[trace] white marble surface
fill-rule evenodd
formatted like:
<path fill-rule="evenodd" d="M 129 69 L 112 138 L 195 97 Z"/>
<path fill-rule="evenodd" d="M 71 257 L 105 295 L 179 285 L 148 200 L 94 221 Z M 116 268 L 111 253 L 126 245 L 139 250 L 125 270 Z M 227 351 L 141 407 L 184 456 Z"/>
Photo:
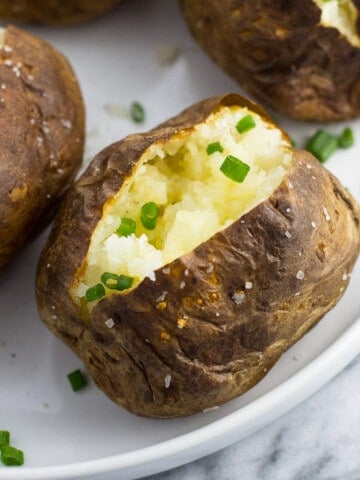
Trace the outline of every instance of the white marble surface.
<path fill-rule="evenodd" d="M 247 438 L 219 452 L 187 465 L 168 472 L 148 477 L 152 480 L 320 480 L 360 480 L 360 356 L 329 383 L 309 399 L 289 413 Z"/>

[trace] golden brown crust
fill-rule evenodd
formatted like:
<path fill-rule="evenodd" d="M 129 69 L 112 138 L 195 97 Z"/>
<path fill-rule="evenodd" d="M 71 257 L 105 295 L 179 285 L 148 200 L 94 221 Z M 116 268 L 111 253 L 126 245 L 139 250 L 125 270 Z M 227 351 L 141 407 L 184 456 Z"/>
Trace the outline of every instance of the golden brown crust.
<path fill-rule="evenodd" d="M 84 108 L 80 90 L 71 67 L 62 55 L 45 42 L 14 27 L 10 27 L 6 30 L 4 47 L 0 50 L 0 130 L 1 134 L 0 161 L 0 201 L 2 206 L 0 210 L 0 270 L 27 241 L 49 222 L 55 208 L 63 196 L 80 165 L 82 160 L 84 137 Z"/>
<path fill-rule="evenodd" d="M 115 401 L 136 414 L 164 418 L 188 415 L 227 401 L 241 394 L 259 381 L 285 350 L 305 333 L 337 302 L 348 282 L 348 275 L 360 251 L 359 208 L 356 202 L 327 170 L 307 152 L 297 152 L 293 165 L 281 184 L 270 197 L 237 221 L 189 253 L 156 272 L 156 282 L 146 279 L 135 289 L 127 294 L 116 294 L 100 301 L 86 321 L 71 300 L 68 290 L 87 253 L 91 235 L 101 216 L 104 202 L 114 196 L 146 148 L 154 142 L 164 142 L 181 129 L 190 129 L 223 104 L 244 104 L 244 100 L 237 95 L 208 99 L 192 107 L 160 127 L 146 134 L 132 135 L 106 149 L 97 156 L 67 197 L 40 260 L 37 277 L 37 300 L 40 313 L 45 323 L 79 355 L 97 384 Z M 114 322 L 113 328 L 108 328 L 104 322 L 111 317 Z"/>
<path fill-rule="evenodd" d="M 55 25 L 69 25 L 88 21 L 106 12 L 123 0 L 50 0 L 0 0 L 0 18 L 15 22 L 31 22 Z"/>
<path fill-rule="evenodd" d="M 360 115 L 360 48 L 353 46 L 336 29 L 319 26 L 320 11 L 313 0 L 254 0 L 250 1 L 244 0 L 180 0 L 185 17 L 197 41 L 212 58 L 243 87 L 260 101 L 265 102 L 274 109 L 296 118 L 306 120 L 329 121 L 353 118 Z M 353 0 L 355 6 L 360 13 L 360 0 Z M 360 15 L 357 27 L 360 33 Z"/>

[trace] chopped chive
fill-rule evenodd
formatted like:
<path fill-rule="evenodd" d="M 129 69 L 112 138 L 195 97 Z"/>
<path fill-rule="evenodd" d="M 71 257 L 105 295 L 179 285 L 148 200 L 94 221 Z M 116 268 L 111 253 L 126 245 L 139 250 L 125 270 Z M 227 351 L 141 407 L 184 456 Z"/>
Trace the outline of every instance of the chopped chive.
<path fill-rule="evenodd" d="M 106 272 L 102 274 L 101 279 L 102 283 L 109 289 L 121 291 L 128 289 L 132 286 L 134 279 L 134 278 L 123 275 L 118 275 L 113 273 L 107 272 Z"/>
<path fill-rule="evenodd" d="M 159 210 L 157 206 L 154 202 L 149 202 L 144 204 L 141 208 L 141 221 L 143 225 L 146 229 L 151 230 L 155 229 L 156 225 L 157 217 L 158 219 Z"/>
<path fill-rule="evenodd" d="M 67 376 L 73 391 L 76 392 L 84 388 L 87 384 L 87 380 L 79 369 L 78 369 L 67 375 Z"/>
<path fill-rule="evenodd" d="M 130 218 L 123 217 L 122 216 L 120 225 L 116 231 L 117 235 L 122 236 L 128 236 L 136 232 L 136 221 Z"/>
<path fill-rule="evenodd" d="M 256 124 L 252 116 L 253 115 L 246 115 L 237 123 L 236 128 L 239 133 L 244 133 L 252 129 L 256 126 Z"/>
<path fill-rule="evenodd" d="M 24 461 L 24 453 L 20 450 L 14 447 L 7 445 L 6 445 L 2 447 L 1 452 L 1 461 L 4 465 L 9 466 L 19 466 L 23 465 Z"/>
<path fill-rule="evenodd" d="M 296 147 L 297 145 L 296 141 L 294 139 L 290 139 L 290 140 L 292 147 Z"/>
<path fill-rule="evenodd" d="M 133 285 L 134 279 L 134 278 L 123 275 L 120 275 L 117 284 L 117 290 L 121 291 L 129 289 Z"/>
<path fill-rule="evenodd" d="M 0 432 L 0 449 L 4 446 L 9 445 L 10 441 L 10 432 L 8 431 L 3 430 L 1 431 Z"/>
<path fill-rule="evenodd" d="M 354 136 L 353 131 L 350 127 L 346 127 L 343 131 L 341 135 L 338 140 L 338 144 L 340 148 L 348 148 L 354 145 Z"/>
<path fill-rule="evenodd" d="M 247 175 L 250 170 L 250 166 L 240 160 L 236 157 L 229 155 L 225 159 L 220 168 L 223 174 L 232 180 L 239 183 L 243 182 Z"/>
<path fill-rule="evenodd" d="M 145 117 L 145 112 L 143 106 L 138 102 L 136 101 L 131 104 L 130 109 L 130 113 L 132 120 L 136 123 L 141 123 L 144 121 Z"/>
<path fill-rule="evenodd" d="M 112 289 L 117 290 L 117 284 L 119 277 L 119 275 L 113 273 L 107 272 L 106 272 L 101 275 L 101 281 L 108 289 Z"/>
<path fill-rule="evenodd" d="M 216 152 L 218 152 L 222 153 L 224 149 L 223 149 L 222 145 L 218 142 L 215 142 L 208 145 L 206 151 L 208 155 L 210 155 Z"/>
<path fill-rule="evenodd" d="M 99 283 L 100 284 L 94 285 L 96 286 L 91 287 L 87 290 L 85 295 L 87 302 L 92 302 L 101 298 L 106 295 L 105 294 L 105 289 L 103 285 Z"/>
<path fill-rule="evenodd" d="M 338 142 L 337 138 L 323 130 L 318 130 L 309 140 L 304 148 L 311 153 L 322 163 L 324 163 L 338 147 Z"/>

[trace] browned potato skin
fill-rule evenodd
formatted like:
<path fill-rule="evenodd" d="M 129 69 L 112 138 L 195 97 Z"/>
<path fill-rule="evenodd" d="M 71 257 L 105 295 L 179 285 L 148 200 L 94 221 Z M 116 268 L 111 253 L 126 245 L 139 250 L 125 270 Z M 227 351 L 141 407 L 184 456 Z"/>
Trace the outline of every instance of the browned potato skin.
<path fill-rule="evenodd" d="M 71 67 L 62 55 L 45 42 L 14 27 L 6 29 L 5 46 L 0 52 L 0 96 L 0 187 L 0 271 L 25 243 L 48 223 L 59 201 L 63 196 L 80 165 L 82 160 L 84 137 L 84 108 L 80 90 Z"/>
<path fill-rule="evenodd" d="M 15 22 L 33 22 L 60 26 L 81 23 L 88 21 L 108 11 L 122 0 L 25 0 L 0 0 L 0 18 Z"/>
<path fill-rule="evenodd" d="M 100 301 L 87 319 L 73 303 L 68 292 L 85 259 L 92 233 L 101 217 L 104 203 L 116 194 L 144 151 L 155 142 L 164 142 L 179 130 L 190 130 L 221 105 L 250 105 L 236 94 L 202 101 L 147 134 L 131 135 L 98 154 L 68 195 L 40 260 L 37 276 L 37 301 L 41 317 L 48 327 L 78 354 L 96 383 L 109 397 L 135 414 L 159 418 L 168 418 L 192 414 L 227 401 L 245 392 L 263 377 L 284 351 L 316 324 L 324 314 L 336 304 L 348 282 L 342 275 L 350 272 L 360 250 L 359 205 L 332 175 L 308 152 L 298 151 L 293 166 L 282 183 L 268 199 L 194 250 L 156 272 L 156 282 L 146 279 L 127 294 L 115 294 Z M 233 293 L 245 292 L 245 300 L 238 306 L 233 300 Z M 111 330 L 103 323 L 110 318 L 116 322 Z M 171 385 L 166 389 L 164 378 L 171 374 Z M 302 281 L 295 278 L 300 269 L 306 275 Z M 253 282 L 253 289 L 245 289 L 245 282 Z M 325 220 L 324 205 L 330 216 L 330 222 Z M 179 328 L 179 319 L 186 319 L 183 328 Z M 289 239 L 285 234 L 286 230 L 293 236 Z"/>
<path fill-rule="evenodd" d="M 360 49 L 351 45 L 335 28 L 326 28 L 319 26 L 320 10 L 312 0 L 289 0 L 285 2 L 280 0 L 180 0 L 185 17 L 195 38 L 212 59 L 237 81 L 244 88 L 262 102 L 266 103 L 272 108 L 297 119 L 322 121 L 322 122 L 348 119 L 360 116 Z M 354 4 L 360 13 L 360 0 L 353 0 Z M 360 19 L 356 27 L 360 30 Z"/>

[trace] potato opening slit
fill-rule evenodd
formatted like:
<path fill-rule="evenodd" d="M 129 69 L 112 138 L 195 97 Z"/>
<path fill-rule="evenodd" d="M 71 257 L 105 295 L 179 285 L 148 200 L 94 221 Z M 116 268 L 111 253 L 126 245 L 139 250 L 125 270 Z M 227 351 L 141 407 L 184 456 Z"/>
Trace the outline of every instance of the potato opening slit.
<path fill-rule="evenodd" d="M 352 0 L 313 0 L 321 11 L 321 15 L 320 24 L 325 27 L 332 27 L 337 29 L 340 33 L 346 37 L 350 44 L 356 47 L 360 47 L 360 39 L 357 28 L 358 12 L 357 8 L 354 5 Z"/>
<path fill-rule="evenodd" d="M 220 108 L 202 123 L 189 130 L 179 132 L 165 144 L 153 144 L 143 153 L 132 174 L 124 183 L 117 195 L 104 206 L 102 217 L 93 233 L 85 263 L 76 277 L 70 293 L 74 301 L 79 304 L 86 302 L 90 311 L 104 295 L 124 293 L 135 287 L 146 277 L 155 280 L 155 271 L 194 249 L 218 232 L 227 227 L 270 195 L 280 183 L 293 162 L 292 148 L 286 135 L 267 120 L 243 107 L 233 106 Z M 153 220 L 147 221 L 146 210 L 149 203 L 148 213 Z M 93 289 L 94 295 L 89 295 L 89 289 Z"/>

